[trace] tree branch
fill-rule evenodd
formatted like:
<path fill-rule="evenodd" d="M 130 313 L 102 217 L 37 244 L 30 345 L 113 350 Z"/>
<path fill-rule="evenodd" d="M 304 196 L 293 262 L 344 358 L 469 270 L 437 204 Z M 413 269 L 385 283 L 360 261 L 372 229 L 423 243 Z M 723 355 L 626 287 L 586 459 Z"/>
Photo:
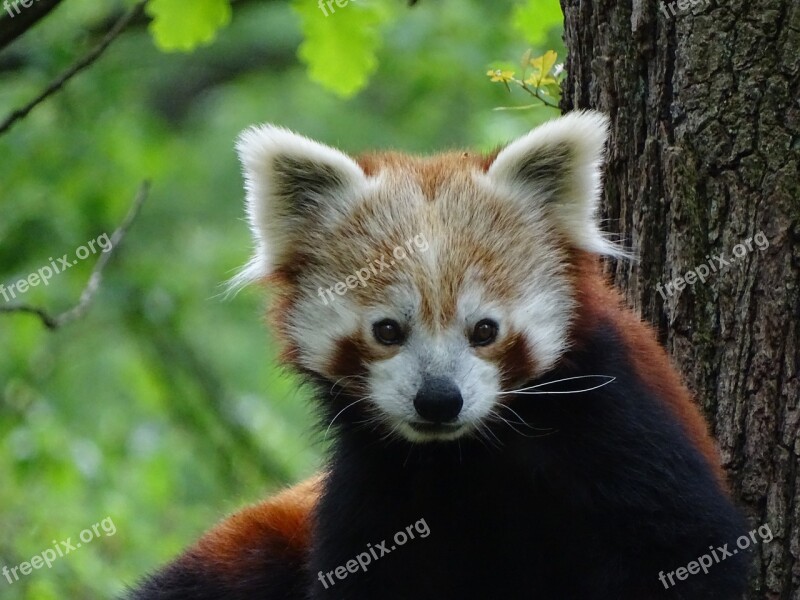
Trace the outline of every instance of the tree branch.
<path fill-rule="evenodd" d="M 129 11 L 121 17 L 103 38 L 99 44 L 50 83 L 39 95 L 26 105 L 14 111 L 0 123 L 0 135 L 8 131 L 15 123 L 28 115 L 34 108 L 59 91 L 73 77 L 93 64 L 118 37 L 130 23 L 140 15 L 147 0 L 141 0 Z"/>
<path fill-rule="evenodd" d="M 100 287 L 105 268 L 118 246 L 123 240 L 131 226 L 139 214 L 144 203 L 149 193 L 150 181 L 144 181 L 141 185 L 130 209 L 124 220 L 114 232 L 110 238 L 111 248 L 107 252 L 103 252 L 98 260 L 82 293 L 77 304 L 73 307 L 55 316 L 50 314 L 44 309 L 25 304 L 18 304 L 10 306 L 0 306 L 0 313 L 24 313 L 36 315 L 48 329 L 55 330 L 83 317 L 88 311 Z"/>
<path fill-rule="evenodd" d="M 0 51 L 24 34 L 46 16 L 63 1 L 61 0 L 38 0 L 35 4 L 27 8 L 16 6 L 17 13 L 15 12 L 13 16 L 7 12 L 0 19 Z M 14 2 L 10 2 L 8 9 L 4 7 L 4 10 L 8 10 L 15 11 L 15 7 Z"/>

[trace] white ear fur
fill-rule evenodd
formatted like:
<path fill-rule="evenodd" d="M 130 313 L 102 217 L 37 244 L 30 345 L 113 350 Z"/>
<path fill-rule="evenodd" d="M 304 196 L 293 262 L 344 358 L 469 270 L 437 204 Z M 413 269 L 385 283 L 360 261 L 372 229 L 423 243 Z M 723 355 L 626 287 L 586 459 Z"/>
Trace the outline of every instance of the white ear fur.
<path fill-rule="evenodd" d="M 343 212 L 344 208 L 357 194 L 358 188 L 367 180 L 364 172 L 351 158 L 339 151 L 277 126 L 263 125 L 247 129 L 240 135 L 236 147 L 244 170 L 248 219 L 255 241 L 255 252 L 250 261 L 231 282 L 231 288 L 238 288 L 267 275 L 286 260 L 291 252 L 293 244 L 315 216 L 319 220 L 323 212 L 330 218 L 330 211 Z"/>
<path fill-rule="evenodd" d="M 507 186 L 526 200 L 546 209 L 562 232 L 576 247 L 597 253 L 621 257 L 628 256 L 625 252 L 603 236 L 596 216 L 601 190 L 602 166 L 609 123 L 608 117 L 596 111 L 577 111 L 541 125 L 501 150 L 487 172 L 488 177 L 497 183 Z"/>

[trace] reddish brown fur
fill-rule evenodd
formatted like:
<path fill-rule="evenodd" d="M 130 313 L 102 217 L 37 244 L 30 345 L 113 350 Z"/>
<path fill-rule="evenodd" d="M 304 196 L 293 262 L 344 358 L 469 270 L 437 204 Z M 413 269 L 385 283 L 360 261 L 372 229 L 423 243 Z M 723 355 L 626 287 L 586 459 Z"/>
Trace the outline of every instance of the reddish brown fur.
<path fill-rule="evenodd" d="M 181 561 L 202 565 L 203 569 L 212 569 L 227 578 L 234 579 L 249 572 L 256 572 L 261 564 L 271 556 L 283 557 L 294 556 L 303 561 L 310 545 L 311 531 L 311 512 L 321 493 L 322 477 L 316 476 L 260 503 L 240 511 L 229 517 L 203 536 L 186 554 Z"/>
<path fill-rule="evenodd" d="M 429 157 L 416 157 L 401 153 L 393 152 L 380 152 L 363 154 L 355 159 L 367 176 L 373 176 L 384 169 L 394 169 L 412 174 L 414 178 L 418 180 L 427 197 L 432 200 L 439 183 L 451 177 L 453 173 L 466 170 L 467 166 L 475 166 L 481 171 L 485 172 L 493 162 L 497 152 L 489 156 L 485 156 L 468 151 L 444 153 Z"/>
<path fill-rule="evenodd" d="M 280 353 L 279 359 L 282 364 L 291 365 L 297 365 L 299 350 L 296 344 L 287 333 L 285 325 L 287 321 L 286 316 L 296 300 L 297 288 L 293 284 L 294 280 L 283 272 L 279 270 L 267 277 L 262 283 L 265 288 L 274 292 L 273 303 L 267 315 L 267 321 L 272 325 L 271 329 L 278 338 Z"/>
<path fill-rule="evenodd" d="M 502 389 L 510 389 L 528 379 L 531 373 L 536 373 L 536 366 L 524 336 L 518 333 L 509 335 L 502 343 L 497 344 L 496 348 L 492 346 L 477 349 L 478 355 L 498 363 L 502 376 Z"/>
<path fill-rule="evenodd" d="M 455 312 L 458 294 L 464 275 L 463 265 L 469 264 L 482 274 L 482 281 L 497 300 L 509 300 L 515 293 L 515 279 L 505 264 L 502 254 L 511 248 L 493 249 L 487 245 L 483 236 L 495 231 L 507 231 L 511 234 L 523 235 L 525 226 L 513 207 L 502 198 L 487 197 L 480 209 L 488 215 L 496 215 L 495 219 L 473 221 L 475 207 L 469 208 L 458 193 L 448 195 L 448 189 L 467 192 L 474 187 L 470 172 L 487 170 L 492 158 L 469 153 L 451 153 L 421 158 L 395 153 L 378 153 L 361 156 L 359 163 L 366 173 L 373 176 L 381 172 L 390 178 L 397 177 L 403 181 L 413 181 L 429 201 L 440 204 L 439 210 L 448 216 L 450 227 L 446 233 L 452 247 L 458 249 L 458 257 L 439 262 L 437 266 L 440 271 L 433 282 L 425 269 L 407 269 L 422 297 L 420 316 L 422 322 L 432 329 L 447 325 Z M 406 219 L 387 219 L 382 211 L 386 207 L 381 203 L 365 203 L 355 207 L 344 228 L 331 233 L 330 240 L 330 254 L 334 256 L 348 256 L 345 246 L 353 239 L 369 240 L 369 251 L 376 256 L 391 257 L 392 250 L 408 239 L 410 222 Z M 350 291 L 364 306 L 376 301 L 399 275 L 394 269 L 374 275 L 369 286 Z M 375 222 L 380 222 L 380 236 L 373 235 Z M 443 281 L 448 283 L 446 290 L 440 287 Z"/>
<path fill-rule="evenodd" d="M 332 363 L 329 368 L 331 373 L 339 377 L 352 377 L 366 374 L 365 360 L 371 359 L 367 349 L 361 340 L 356 337 L 348 337 L 339 340 Z"/>

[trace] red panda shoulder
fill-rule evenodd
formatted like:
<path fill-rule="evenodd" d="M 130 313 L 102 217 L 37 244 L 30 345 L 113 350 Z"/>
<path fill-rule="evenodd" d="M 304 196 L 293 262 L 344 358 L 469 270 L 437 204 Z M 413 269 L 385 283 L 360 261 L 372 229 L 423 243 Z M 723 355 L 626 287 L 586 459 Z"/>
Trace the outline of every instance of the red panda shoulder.
<path fill-rule="evenodd" d="M 720 463 L 720 456 L 716 444 L 711 436 L 704 416 L 665 350 L 658 342 L 654 328 L 645 322 L 632 310 L 626 306 L 621 294 L 608 283 L 602 273 L 599 259 L 589 253 L 575 252 L 572 258 L 572 276 L 578 303 L 577 316 L 571 330 L 571 342 L 574 347 L 580 347 L 583 335 L 595 329 L 600 323 L 611 326 L 622 343 L 630 365 L 637 377 L 650 392 L 668 407 L 694 446 L 704 457 L 721 484 L 725 486 L 725 475 Z"/>

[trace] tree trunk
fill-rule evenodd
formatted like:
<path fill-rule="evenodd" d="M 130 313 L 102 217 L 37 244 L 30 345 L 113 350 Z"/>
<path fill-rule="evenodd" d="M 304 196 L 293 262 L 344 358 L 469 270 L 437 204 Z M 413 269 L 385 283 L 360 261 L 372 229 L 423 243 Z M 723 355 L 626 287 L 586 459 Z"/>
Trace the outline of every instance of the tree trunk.
<path fill-rule="evenodd" d="M 631 304 L 658 328 L 660 337 L 704 409 L 719 444 L 735 497 L 751 518 L 753 527 L 768 524 L 775 538 L 753 548 L 754 571 L 750 599 L 800 600 L 800 235 L 800 3 L 796 0 L 678 0 L 670 7 L 651 0 L 561 0 L 565 15 L 565 41 L 569 52 L 563 109 L 594 107 L 611 115 L 612 123 L 604 205 L 607 228 L 638 251 L 639 262 L 614 264 L 611 273 Z M 667 284 L 695 269 L 694 284 Z"/>

